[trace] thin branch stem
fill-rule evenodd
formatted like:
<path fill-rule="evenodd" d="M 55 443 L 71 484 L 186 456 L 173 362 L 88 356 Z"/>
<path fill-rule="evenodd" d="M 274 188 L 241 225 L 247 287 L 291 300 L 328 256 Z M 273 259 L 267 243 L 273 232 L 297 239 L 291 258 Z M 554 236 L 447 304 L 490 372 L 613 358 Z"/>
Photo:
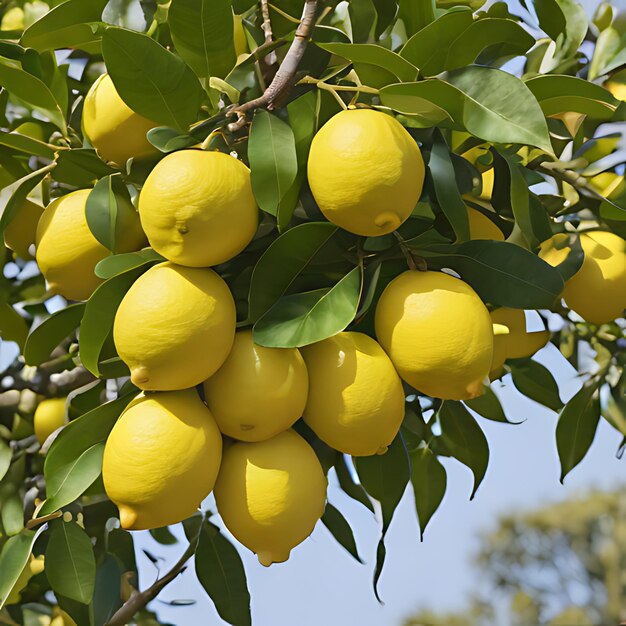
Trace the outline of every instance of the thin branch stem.
<path fill-rule="evenodd" d="M 196 551 L 200 536 L 202 525 L 201 525 L 196 536 L 189 544 L 186 550 L 172 568 L 162 577 L 158 579 L 155 583 L 145 590 L 141 592 L 134 591 L 125 603 L 113 616 L 107 623 L 106 626 L 124 626 L 130 622 L 135 614 L 143 608 L 150 602 L 160 593 L 162 589 L 175 579 L 185 568 L 187 562 Z"/>
<path fill-rule="evenodd" d="M 417 270 L 417 266 L 415 260 L 412 255 L 410 250 L 405 243 L 403 238 L 397 231 L 393 231 L 394 236 L 398 240 L 400 248 L 406 260 L 409 269 L 413 270 Z"/>
<path fill-rule="evenodd" d="M 268 0 L 261 0 L 261 11 L 263 22 L 262 27 L 265 37 L 265 44 L 271 44 L 273 40 L 272 24 L 271 24 Z M 270 66 L 274 65 L 278 61 L 275 52 L 270 52 L 265 58 L 266 64 Z"/>
<path fill-rule="evenodd" d="M 246 124 L 245 114 L 258 108 L 273 109 L 280 98 L 291 89 L 300 62 L 306 49 L 314 23 L 318 5 L 318 0 L 306 0 L 300 24 L 296 30 L 293 41 L 285 57 L 271 83 L 260 97 L 231 109 L 230 114 L 235 114 L 239 117 L 238 121 L 229 124 L 228 129 L 232 132 L 236 132 Z"/>

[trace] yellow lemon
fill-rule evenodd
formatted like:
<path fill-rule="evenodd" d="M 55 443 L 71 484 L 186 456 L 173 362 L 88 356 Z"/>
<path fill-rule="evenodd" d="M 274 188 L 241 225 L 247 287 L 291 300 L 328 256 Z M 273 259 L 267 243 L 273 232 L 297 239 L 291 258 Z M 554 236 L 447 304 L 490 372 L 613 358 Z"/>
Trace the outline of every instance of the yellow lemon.
<path fill-rule="evenodd" d="M 75 622 L 71 616 L 64 611 L 58 607 L 54 607 L 52 615 L 52 619 L 49 626 L 77 626 L 76 622 Z"/>
<path fill-rule="evenodd" d="M 580 234 L 580 241 L 584 254 L 583 264 L 576 274 L 566 282 L 562 296 L 567 306 L 588 322 L 596 324 L 608 323 L 622 316 L 626 303 L 626 241 L 613 233 L 601 231 L 593 231 Z M 554 266 L 561 264 L 568 257 L 567 234 L 558 234 L 541 244 L 540 256 L 547 262 Z"/>
<path fill-rule="evenodd" d="M 490 370 L 493 347 L 493 330 L 488 310 L 473 289 L 463 281 L 441 272 L 407 271 L 396 278 L 386 287 L 379 300 L 376 311 L 375 324 L 377 338 L 391 359 L 401 377 L 418 390 L 433 397 L 460 400 L 473 398 L 484 393 L 483 384 Z"/>
<path fill-rule="evenodd" d="M 626 83 L 617 82 L 613 82 L 609 81 L 604 85 L 611 93 L 615 98 L 622 101 L 626 101 Z"/>
<path fill-rule="evenodd" d="M 114 341 L 119 355 L 130 368 L 132 383 L 145 390 L 165 390 L 186 389 L 201 383 L 214 373 L 223 364 L 232 346 L 235 332 L 236 315 L 234 300 L 227 285 L 214 270 L 182 267 L 166 261 L 151 268 L 134 283 L 124 297 L 117 311 L 114 323 Z"/>
<path fill-rule="evenodd" d="M 404 394 L 401 381 L 390 359 L 378 343 L 367 335 L 356 332 L 342 332 L 328 339 L 305 347 L 302 351 L 309 372 L 310 386 L 309 396 L 304 414 L 304 420 L 320 439 L 338 451 L 355 456 L 365 456 L 385 452 L 399 430 L 404 414 Z"/>
<path fill-rule="evenodd" d="M 504 241 L 505 238 L 503 233 L 494 222 L 481 212 L 473 208 L 468 206 L 467 211 L 469 221 L 470 233 L 470 239 L 475 240 L 489 240 Z"/>
<path fill-rule="evenodd" d="M 482 189 L 479 198 L 490 200 L 492 195 L 493 191 L 495 176 L 495 171 L 492 167 L 491 169 L 487 170 L 481 174 L 482 180 Z"/>
<path fill-rule="evenodd" d="M 222 366 L 204 385 L 206 401 L 221 431 L 228 436 L 244 441 L 259 441 L 270 438 L 291 427 L 302 415 L 307 398 L 308 378 L 306 366 L 298 349 L 268 348 L 254 344 L 252 331 L 245 330 L 236 333 L 231 352 Z"/>
<path fill-rule="evenodd" d="M 36 575 L 41 573 L 44 569 L 44 556 L 42 555 L 35 557 L 31 553 L 29 560 L 23 569 L 6 599 L 5 604 L 7 605 L 20 603 L 21 592 L 26 588 L 31 578 Z"/>
<path fill-rule="evenodd" d="M 105 446 L 102 475 L 107 496 L 118 506 L 122 528 L 135 530 L 159 527 L 179 522 L 193 514 L 213 488 L 221 462 L 222 448 L 221 434 L 213 417 L 194 389 L 161 392 L 138 396 L 124 411 L 111 432 Z"/>
<path fill-rule="evenodd" d="M 66 407 L 66 402 L 67 398 L 54 398 L 42 400 L 37 407 L 34 414 L 34 431 L 40 444 L 43 444 L 48 437 L 65 423 Z"/>
<path fill-rule="evenodd" d="M 251 186 L 249 169 L 239 160 L 225 153 L 196 150 L 182 150 L 167 156 L 157 164 L 148 177 L 140 194 L 139 207 L 141 222 L 152 247 L 167 259 L 180 264 L 193 267 L 205 267 L 220 264 L 239 254 L 252 241 L 258 225 L 258 210 Z"/>
<path fill-rule="evenodd" d="M 71 300 L 86 300 L 102 281 L 94 273 L 94 268 L 99 261 L 111 254 L 109 250 L 97 241 L 89 228 L 85 214 L 85 205 L 91 190 L 81 189 L 56 199 L 47 206 L 38 223 L 36 237 L 36 259 L 40 269 L 48 284 L 50 290 Z M 136 211 L 123 211 L 124 222 L 120 224 L 117 252 L 130 252 L 141 248 L 145 242 Z"/>
<path fill-rule="evenodd" d="M 226 526 L 238 541 L 257 554 L 260 563 L 265 566 L 286 561 L 292 549 L 307 538 L 324 512 L 327 482 L 323 470 L 315 453 L 308 443 L 291 428 L 263 442 L 237 442 L 225 448 L 221 467 L 215 487 L 215 496 L 217 508 Z"/>
<path fill-rule="evenodd" d="M 6 247 L 15 252 L 17 256 L 25 260 L 29 260 L 33 258 L 29 250 L 30 246 L 35 243 L 37 227 L 40 218 L 44 210 L 41 206 L 27 199 L 22 202 L 22 203 L 14 217 L 5 229 L 4 234 L 4 240 Z"/>
<path fill-rule="evenodd" d="M 331 118 L 314 137 L 308 160 L 308 178 L 313 195 L 319 207 L 328 220 L 350 232 L 365 236 L 385 235 L 396 229 L 410 216 L 420 197 L 424 179 L 424 163 L 417 143 L 396 119 L 384 113 L 370 109 L 356 109 L 341 112 Z"/>
<path fill-rule="evenodd" d="M 13 7 L 4 13 L 0 25 L 0 29 L 4 31 L 20 30 L 24 30 L 24 12 L 22 8 L 18 7 Z"/>
<path fill-rule="evenodd" d="M 130 157 L 137 159 L 156 153 L 157 149 L 146 139 L 147 132 L 159 124 L 134 112 L 121 98 L 108 74 L 103 74 L 94 82 L 86 96 L 82 116 L 83 132 L 102 159 L 120 166 L 124 165 Z"/>

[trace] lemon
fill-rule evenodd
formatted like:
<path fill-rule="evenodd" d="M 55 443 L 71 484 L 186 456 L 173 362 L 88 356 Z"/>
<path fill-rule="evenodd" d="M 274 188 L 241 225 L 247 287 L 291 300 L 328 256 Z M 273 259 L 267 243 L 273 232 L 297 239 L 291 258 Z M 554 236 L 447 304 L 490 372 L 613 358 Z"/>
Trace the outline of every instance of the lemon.
<path fill-rule="evenodd" d="M 304 347 L 302 351 L 309 373 L 310 391 L 303 419 L 320 439 L 338 451 L 355 456 L 364 456 L 385 452 L 399 430 L 404 414 L 404 394 L 401 381 L 391 361 L 379 344 L 367 335 L 356 332 L 342 332 L 323 341 Z"/>
<path fill-rule="evenodd" d="M 37 227 L 40 218 L 44 210 L 41 206 L 27 199 L 22 202 L 14 217 L 6 227 L 4 233 L 4 240 L 6 247 L 15 252 L 17 256 L 25 260 L 29 260 L 33 258 L 29 250 L 30 246 L 35 243 Z"/>
<path fill-rule="evenodd" d="M 94 273 L 94 268 L 99 261 L 111 254 L 109 250 L 97 241 L 89 228 L 85 214 L 85 205 L 91 190 L 81 189 L 56 199 L 47 206 L 38 223 L 36 237 L 36 259 L 40 269 L 46 280 L 51 291 L 72 300 L 86 300 L 102 281 Z M 124 212 L 125 222 L 120 227 L 120 235 L 116 252 L 130 252 L 141 248 L 146 243 L 136 212 Z"/>
<path fill-rule="evenodd" d="M 170 261 L 193 267 L 207 267 L 225 262 L 237 255 L 251 242 L 258 225 L 258 210 L 251 186 L 249 169 L 239 160 L 225 153 L 197 150 L 182 150 L 167 156 L 157 164 L 148 177 L 140 194 L 139 207 L 141 222 L 152 247 Z"/>
<path fill-rule="evenodd" d="M 475 240 L 489 240 L 504 241 L 504 234 L 492 220 L 491 220 L 481 212 L 473 208 L 468 206 L 467 211 L 469 221 L 470 233 L 470 239 Z"/>
<path fill-rule="evenodd" d="M 227 285 L 213 270 L 181 267 L 167 261 L 153 267 L 137 279 L 123 298 L 114 321 L 114 341 L 119 355 L 131 370 L 131 381 L 144 390 L 165 390 L 186 389 L 201 383 L 214 373 L 223 364 L 232 346 L 235 332 L 236 315 L 234 300 Z"/>
<path fill-rule="evenodd" d="M 384 235 L 398 228 L 410 215 L 418 202 L 423 186 L 425 169 L 420 150 L 416 142 L 396 119 L 387 114 L 369 109 L 356 109 L 341 112 L 332 117 L 313 138 L 308 161 L 308 178 L 313 195 L 320 209 L 328 220 L 350 232 L 366 236 Z"/>
<path fill-rule="evenodd" d="M 222 438 L 214 419 L 194 389 L 140 394 L 124 411 L 108 437 L 104 451 L 102 475 L 107 496 L 118 506 L 122 528 L 135 530 L 153 528 L 177 523 L 193 514 L 213 488 L 220 465 L 222 453 Z"/>
<path fill-rule="evenodd" d="M 22 8 L 18 7 L 13 7 L 4 13 L 0 25 L 0 29 L 4 31 L 23 30 L 24 28 L 24 12 Z"/>
<path fill-rule="evenodd" d="M 546 330 L 530 332 L 526 331 L 526 318 L 524 310 L 501 307 L 490 313 L 493 324 L 503 326 L 507 329 L 506 333 L 494 334 L 494 349 L 490 377 L 497 378 L 502 374 L 502 366 L 507 359 L 513 359 L 530 357 L 547 344 L 550 338 L 550 332 Z"/>
<path fill-rule="evenodd" d="M 83 132 L 102 159 L 120 166 L 124 165 L 130 157 L 137 159 L 157 153 L 157 149 L 146 139 L 146 133 L 158 124 L 134 112 L 121 98 L 108 74 L 102 74 L 93 84 L 85 98 L 82 119 Z"/>
<path fill-rule="evenodd" d="M 286 561 L 292 549 L 307 538 L 324 512 L 327 482 L 318 458 L 308 443 L 291 428 L 263 442 L 236 442 L 225 449 L 221 466 L 214 492 L 218 511 L 228 529 L 238 541 L 257 554 L 260 563 L 265 566 Z"/>
<path fill-rule="evenodd" d="M 375 327 L 378 340 L 390 357 L 401 377 L 416 389 L 432 397 L 460 400 L 473 398 L 484 393 L 483 384 L 490 370 L 493 347 L 493 334 L 491 320 L 486 307 L 471 287 L 461 280 L 440 272 L 407 271 L 396 278 L 386 287 L 379 300 L 375 316 Z"/>
<path fill-rule="evenodd" d="M 626 83 L 610 81 L 604 85 L 615 98 L 621 101 L 626 101 Z"/>
<path fill-rule="evenodd" d="M 493 192 L 494 183 L 495 179 L 495 171 L 492 167 L 491 169 L 487 170 L 481 174 L 482 180 L 482 189 L 479 198 L 490 200 Z"/>
<path fill-rule="evenodd" d="M 301 416 L 307 399 L 308 383 L 307 369 L 298 349 L 267 348 L 254 344 L 252 331 L 237 331 L 231 352 L 222 366 L 204 385 L 206 401 L 221 431 L 228 436 L 245 441 L 260 441 L 271 437 L 291 427 Z"/>
<path fill-rule="evenodd" d="M 7 605 L 20 603 L 21 592 L 26 588 L 29 582 L 32 577 L 44 571 L 44 556 L 42 555 L 35 557 L 31 554 L 29 560 L 23 569 L 13 587 L 7 597 L 5 604 Z"/>
<path fill-rule="evenodd" d="M 34 416 L 34 430 L 40 444 L 43 444 L 50 435 L 65 423 L 66 407 L 66 398 L 55 398 L 51 399 L 45 399 L 40 402 L 35 411 Z"/>
<path fill-rule="evenodd" d="M 596 324 L 608 323 L 622 316 L 626 303 L 626 241 L 613 233 L 601 231 L 593 231 L 580 234 L 580 241 L 584 254 L 583 264 L 576 274 L 566 282 L 562 296 L 567 306 L 588 322 Z M 558 234 L 541 244 L 540 256 L 547 262 L 554 266 L 561 264 L 568 257 L 567 234 Z"/>
<path fill-rule="evenodd" d="M 77 626 L 76 622 L 75 622 L 71 616 L 64 611 L 58 607 L 54 607 L 52 615 L 52 619 L 49 626 Z"/>

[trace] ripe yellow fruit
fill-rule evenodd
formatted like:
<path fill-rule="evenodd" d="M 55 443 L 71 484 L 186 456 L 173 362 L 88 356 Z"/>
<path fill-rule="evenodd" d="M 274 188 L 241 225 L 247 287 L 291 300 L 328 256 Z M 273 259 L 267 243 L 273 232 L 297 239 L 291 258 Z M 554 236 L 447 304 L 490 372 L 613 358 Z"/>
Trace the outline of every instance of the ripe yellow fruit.
<path fill-rule="evenodd" d="M 484 383 L 490 370 L 493 348 L 493 330 L 488 310 L 473 289 L 463 281 L 441 272 L 407 271 L 396 278 L 387 286 L 380 298 L 376 309 L 375 324 L 377 338 L 391 359 L 401 377 L 418 390 L 428 395 L 444 399 L 462 400 L 477 397 L 484 392 Z"/>
<path fill-rule="evenodd" d="M 609 81 L 604 84 L 604 85 L 615 98 L 622 101 L 626 101 L 626 83 Z"/>
<path fill-rule="evenodd" d="M 44 556 L 42 555 L 35 557 L 31 554 L 29 560 L 20 574 L 15 584 L 7 597 L 5 604 L 7 605 L 16 604 L 20 602 L 21 593 L 27 586 L 32 577 L 44 571 Z"/>
<path fill-rule="evenodd" d="M 566 282 L 562 296 L 567 306 L 588 322 L 596 324 L 608 323 L 622 316 L 626 303 L 626 241 L 613 233 L 601 231 L 593 231 L 580 234 L 580 241 L 584 254 L 583 264 L 576 274 Z M 567 235 L 561 233 L 542 243 L 539 256 L 553 266 L 559 265 L 568 257 Z"/>
<path fill-rule="evenodd" d="M 503 233 L 494 222 L 487 217 L 481 212 L 473 208 L 468 206 L 467 209 L 470 231 L 470 239 L 475 240 L 489 240 L 504 241 L 505 238 Z"/>
<path fill-rule="evenodd" d="M 367 335 L 356 332 L 344 332 L 301 349 L 309 374 L 310 385 L 309 396 L 304 414 L 304 420 L 320 439 L 338 451 L 355 456 L 365 456 L 384 453 L 398 432 L 403 419 L 405 398 L 401 381 L 390 359 L 378 343 Z"/>
<path fill-rule="evenodd" d="M 243 20 L 242 15 L 235 14 L 233 21 L 233 41 L 235 49 L 235 53 L 238 59 L 242 55 L 246 55 L 248 52 L 247 38 L 243 24 Z"/>
<path fill-rule="evenodd" d="M 24 12 L 22 8 L 18 7 L 13 7 L 4 13 L 0 25 L 0 29 L 4 31 L 20 30 L 24 30 Z"/>
<path fill-rule="evenodd" d="M 37 227 L 40 218 L 44 210 L 43 207 L 27 199 L 22 203 L 14 217 L 4 231 L 4 240 L 6 247 L 15 252 L 17 256 L 25 260 L 29 260 L 33 258 L 29 250 L 30 246 L 35 243 Z"/>
<path fill-rule="evenodd" d="M 86 300 L 103 281 L 94 274 L 94 268 L 99 261 L 111 254 L 109 250 L 97 241 L 89 228 L 85 214 L 85 205 L 91 189 L 81 189 L 56 199 L 47 206 L 38 223 L 36 237 L 36 259 L 40 269 L 46 280 L 51 291 L 72 300 Z M 120 230 L 117 252 L 130 252 L 141 248 L 145 242 L 145 238 L 141 230 L 139 220 L 135 212 L 123 212 L 127 221 Z"/>
<path fill-rule="evenodd" d="M 487 170 L 481 174 L 482 180 L 482 189 L 479 197 L 483 199 L 490 200 L 492 195 L 493 191 L 495 176 L 495 171 L 492 167 L 491 169 Z"/>
<path fill-rule="evenodd" d="M 177 523 L 190 516 L 213 489 L 222 457 L 222 437 L 213 417 L 194 389 L 140 394 L 124 411 L 111 432 L 105 446 L 102 475 L 107 496 L 119 507 L 121 526 L 133 530 L 154 528 Z"/>
<path fill-rule="evenodd" d="M 494 335 L 494 349 L 490 377 L 495 378 L 501 374 L 504 362 L 509 358 L 513 359 L 530 357 L 547 344 L 550 338 L 551 333 L 547 330 L 527 332 L 526 327 L 526 318 L 524 310 L 502 307 L 490 313 L 493 324 L 505 327 L 508 332 Z"/>
<path fill-rule="evenodd" d="M 35 434 L 40 444 L 43 444 L 48 437 L 65 423 L 66 409 L 66 402 L 67 398 L 55 398 L 42 400 L 37 407 L 34 414 L 34 428 Z"/>
<path fill-rule="evenodd" d="M 236 442 L 225 448 L 222 463 L 214 491 L 218 511 L 228 529 L 238 541 L 257 554 L 260 563 L 265 566 L 286 561 L 291 550 L 310 535 L 324 511 L 325 505 L 327 481 L 317 456 L 309 444 L 293 430 L 289 429 L 268 440 L 253 443 Z"/>
<path fill-rule="evenodd" d="M 129 158 L 139 159 L 157 153 L 157 149 L 146 139 L 147 132 L 159 124 L 134 112 L 121 98 L 108 74 L 103 74 L 93 84 L 86 96 L 82 116 L 83 132 L 102 159 L 120 166 L 124 165 Z"/>
<path fill-rule="evenodd" d="M 165 261 L 151 268 L 134 283 L 124 297 L 117 311 L 114 323 L 114 341 L 119 355 L 131 370 L 131 381 L 143 390 L 167 390 L 186 389 L 201 383 L 217 371 L 229 354 L 235 334 L 236 314 L 234 300 L 226 283 L 213 270 L 183 267 Z"/>
<path fill-rule="evenodd" d="M 257 345 L 253 341 L 252 331 L 237 331 L 230 354 L 219 370 L 204 383 L 206 401 L 222 433 L 239 440 L 251 442 L 265 440 L 289 428 L 302 416 L 308 393 L 308 378 L 306 366 L 298 349 L 269 348 Z"/>
<path fill-rule="evenodd" d="M 52 615 L 52 619 L 49 626 L 77 626 L 76 622 L 75 622 L 71 616 L 64 611 L 58 607 L 54 607 Z"/>
<path fill-rule="evenodd" d="M 258 225 L 258 210 L 251 186 L 249 169 L 238 159 L 223 153 L 198 150 L 182 150 L 167 156 L 157 164 L 148 177 L 140 194 L 139 211 L 142 224 L 150 243 L 155 250 L 169 260 L 182 265 L 194 267 L 207 267 L 225 262 L 237 255 L 251 242 Z"/>
<path fill-rule="evenodd" d="M 420 197 L 424 180 L 424 163 L 417 143 L 396 119 L 384 113 L 370 109 L 356 109 L 341 112 L 331 118 L 314 137 L 308 160 L 308 178 L 313 195 L 320 209 L 329 221 L 355 234 L 366 236 L 384 235 L 398 228 L 412 213 Z"/>

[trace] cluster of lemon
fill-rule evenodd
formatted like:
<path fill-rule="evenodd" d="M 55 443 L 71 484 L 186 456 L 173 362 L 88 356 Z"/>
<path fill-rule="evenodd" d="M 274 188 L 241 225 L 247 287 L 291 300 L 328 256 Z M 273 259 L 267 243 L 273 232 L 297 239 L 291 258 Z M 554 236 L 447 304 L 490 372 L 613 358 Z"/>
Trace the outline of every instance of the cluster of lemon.
<path fill-rule="evenodd" d="M 384 453 L 398 431 L 404 415 L 403 380 L 422 393 L 442 399 L 467 400 L 482 394 L 490 378 L 501 376 L 505 359 L 529 356 L 548 342 L 549 331 L 527 332 L 524 311 L 502 308 L 490 312 L 473 289 L 460 279 L 442 272 L 409 270 L 391 281 L 378 300 L 375 318 L 376 341 L 363 333 L 346 332 L 298 350 L 256 346 L 250 330 L 236 330 L 235 303 L 226 283 L 211 267 L 235 257 L 250 243 L 257 229 L 258 212 L 247 166 L 231 155 L 188 148 L 163 157 L 150 173 L 139 195 L 138 214 L 128 210 L 117 240 L 118 252 L 137 250 L 147 242 L 167 260 L 149 269 L 129 288 L 116 313 L 113 336 L 116 348 L 142 393 L 128 405 L 109 436 L 104 453 L 103 478 L 108 496 L 118 505 L 122 526 L 131 529 L 153 528 L 177 522 L 192 514 L 212 490 L 225 526 L 266 565 L 287 560 L 290 550 L 310 534 L 325 507 L 326 477 L 314 450 L 292 427 L 301 416 L 320 439 L 341 453 L 358 456 Z M 339 112 L 319 130 L 313 141 L 308 162 L 308 178 L 313 195 L 323 214 L 334 224 L 363 237 L 390 234 L 409 218 L 421 195 L 425 168 L 417 143 L 393 117 L 367 108 Z M 52 201 L 38 221 L 35 258 L 51 289 L 70 299 L 86 300 L 99 283 L 93 267 L 110 252 L 91 235 L 84 212 L 89 190 L 79 190 Z M 608 322 L 621 314 L 626 301 L 626 242 L 610 233 L 596 232 L 580 236 L 586 259 L 578 273 L 568 282 L 564 296 L 569 306 L 592 323 Z M 94 84 L 84 103 L 83 131 L 103 159 L 121 165 L 129 158 L 140 158 L 153 150 L 144 135 L 154 124 L 129 110 L 106 74 Z M 495 222 L 486 213 L 467 207 L 472 238 L 505 239 Z M 542 256 L 557 266 L 570 250 L 558 235 L 544 244 Z"/>

